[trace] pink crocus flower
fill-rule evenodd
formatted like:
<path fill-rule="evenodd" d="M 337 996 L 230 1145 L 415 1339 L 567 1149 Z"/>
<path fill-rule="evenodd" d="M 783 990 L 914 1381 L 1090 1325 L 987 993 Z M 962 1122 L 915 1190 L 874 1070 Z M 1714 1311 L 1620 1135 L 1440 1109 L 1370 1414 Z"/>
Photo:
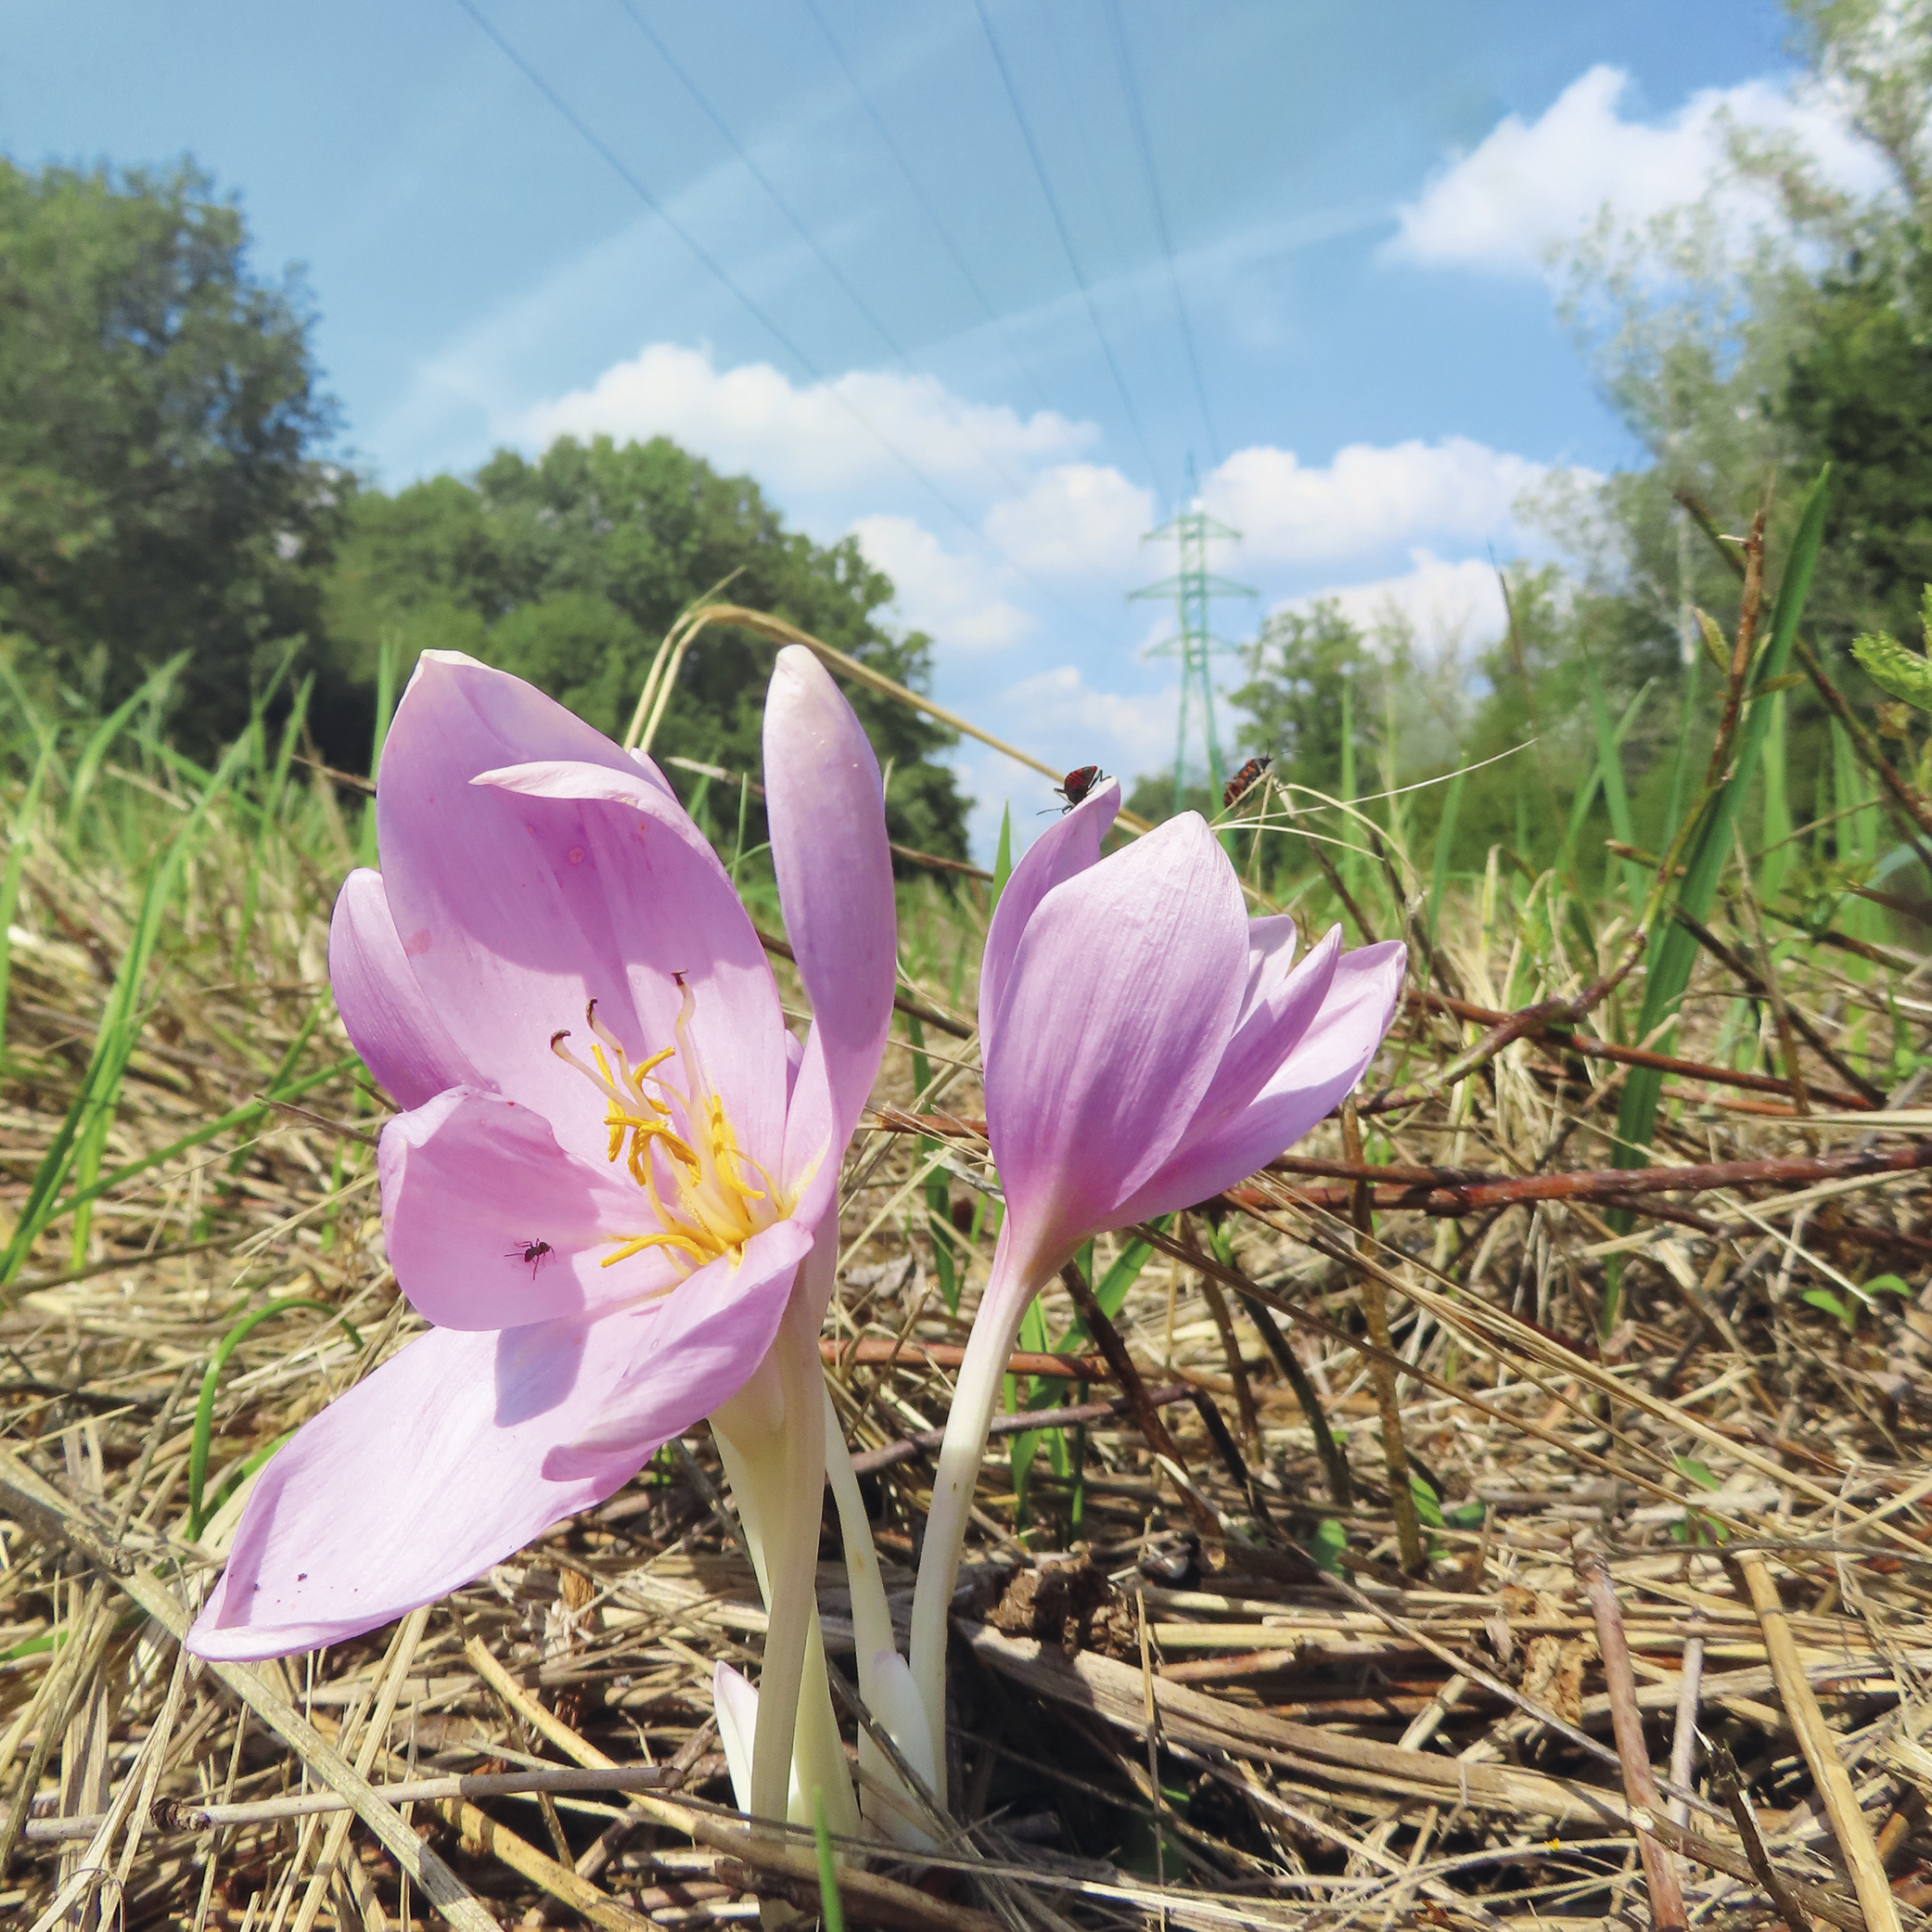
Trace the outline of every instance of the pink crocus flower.
<path fill-rule="evenodd" d="M 209 1658 L 255 1658 L 310 1648 L 363 1632 L 447 1593 L 630 1479 L 660 1445 L 736 1397 L 765 1367 L 817 1231 L 837 1240 L 836 1189 L 842 1155 L 868 1095 L 889 1023 L 895 965 L 893 897 L 878 765 L 850 707 L 809 651 L 781 652 L 766 705 L 763 753 L 773 852 L 787 927 L 815 1017 L 802 1049 L 787 1030 L 763 949 L 728 876 L 655 766 L 624 751 L 526 684 L 454 653 L 426 653 L 398 710 L 384 754 L 377 813 L 383 871 L 352 874 L 335 908 L 329 966 L 344 1027 L 371 1070 L 404 1109 L 384 1127 L 378 1159 L 385 1234 L 399 1286 L 432 1327 L 303 1427 L 261 1473 L 189 1646 Z M 790 1435 L 823 1483 L 823 1390 L 816 1381 Z M 781 1794 L 797 1698 L 795 1668 L 775 1771 Z M 810 1599 L 793 1619 L 801 1651 Z"/>
<path fill-rule="evenodd" d="M 989 1138 L 1005 1197 L 1004 1220 L 946 1424 L 912 1616 L 912 1666 L 934 1738 L 941 1737 L 946 1623 L 970 1500 L 1004 1367 L 1028 1304 L 1090 1237 L 1197 1203 L 1260 1168 L 1318 1123 L 1357 1083 L 1393 1019 L 1406 956 L 1398 941 L 1342 953 L 1338 926 L 1296 962 L 1296 927 L 1289 916 L 1248 918 L 1232 864 L 1199 815 L 1183 814 L 1102 861 L 1099 847 L 1120 807 L 1119 783 L 1108 780 L 1036 841 L 1012 873 L 992 923 L 982 958 L 979 1011 Z"/>

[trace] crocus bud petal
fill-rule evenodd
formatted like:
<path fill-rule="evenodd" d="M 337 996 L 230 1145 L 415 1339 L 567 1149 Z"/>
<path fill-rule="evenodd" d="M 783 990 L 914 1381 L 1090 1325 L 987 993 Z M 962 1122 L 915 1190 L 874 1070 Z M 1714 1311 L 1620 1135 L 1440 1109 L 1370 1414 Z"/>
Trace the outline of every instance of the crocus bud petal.
<path fill-rule="evenodd" d="M 757 1720 L 757 1692 L 745 1677 L 722 1659 L 715 1666 L 713 1683 L 714 1712 L 722 1748 L 725 1757 L 735 1801 L 740 1810 L 748 1813 L 750 1802 L 752 1747 Z"/>

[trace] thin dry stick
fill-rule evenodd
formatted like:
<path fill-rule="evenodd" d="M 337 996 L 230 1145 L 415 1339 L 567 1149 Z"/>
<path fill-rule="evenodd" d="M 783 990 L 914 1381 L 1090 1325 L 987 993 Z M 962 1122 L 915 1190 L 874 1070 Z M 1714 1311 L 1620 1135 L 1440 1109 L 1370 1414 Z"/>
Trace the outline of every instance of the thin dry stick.
<path fill-rule="evenodd" d="M 408 1614 L 398 1627 L 384 1665 L 380 1684 L 354 1761 L 357 1773 L 367 1778 L 379 1750 L 386 1743 L 394 1710 L 431 1611 L 426 1605 Z M 294 1925 L 294 1932 L 311 1932 L 334 1871 L 346 1846 L 353 1813 L 345 1811 L 331 1825 Z"/>
<path fill-rule="evenodd" d="M 672 1787 L 678 1782 L 671 1766 L 613 1766 L 605 1771 L 561 1767 L 546 1771 L 519 1771 L 499 1773 L 459 1773 L 409 1779 L 371 1786 L 384 1802 L 392 1805 L 453 1798 L 475 1798 L 529 1795 L 541 1791 L 565 1796 Z M 332 1790 L 313 1789 L 272 1798 L 198 1805 L 166 1798 L 152 1801 L 150 1823 L 159 1831 L 192 1834 L 228 1826 L 277 1823 L 316 1815 L 353 1812 L 349 1800 Z M 104 1815 L 38 1819 L 30 1822 L 23 1836 L 31 1842 L 57 1842 L 91 1836 Z"/>
<path fill-rule="evenodd" d="M 1358 1269 L 1357 1277 L 1369 1339 L 1376 1352 L 1368 1359 L 1377 1402 L 1395 1524 L 1402 1568 L 1412 1575 L 1421 1575 L 1427 1568 L 1418 1514 L 1411 1485 L 1402 1436 L 1397 1375 L 1391 1361 L 1393 1348 L 1383 1286 L 1378 1272 Z M 1373 1240 L 1368 1184 L 1355 1183 L 1352 1207 L 1358 1252 Z M 1363 1143 L 1354 1103 L 1345 1101 L 1341 1119 L 1346 1157 L 1353 1163 L 1363 1163 Z"/>
<path fill-rule="evenodd" d="M 1204 1299 L 1216 1328 L 1234 1390 L 1242 1432 L 1252 1454 L 1261 1454 L 1263 1445 L 1260 1413 L 1242 1356 L 1226 1298 L 1218 1282 L 1203 1274 L 1200 1284 Z"/>
<path fill-rule="evenodd" d="M 1634 1679 L 1619 1606 L 1606 1559 L 1598 1552 L 1578 1552 L 1573 1560 L 1575 1573 L 1589 1600 L 1594 1618 L 1625 1793 L 1633 1815 L 1640 1810 L 1654 1813 L 1659 1809 L 1659 1798 L 1646 1750 Z M 1685 1926 L 1685 1916 L 1681 1883 L 1672 1856 L 1649 1835 L 1639 1832 L 1639 1849 L 1651 1904 L 1651 1924 L 1662 1932 Z"/>
<path fill-rule="evenodd" d="M 632 1807 L 645 1821 L 665 1826 L 697 1842 L 729 1853 L 750 1867 L 817 1884 L 818 1868 L 813 1849 L 753 1832 L 743 1821 L 728 1822 L 684 1805 L 642 1793 L 632 1796 Z M 838 1883 L 851 1915 L 916 1932 L 1004 1932 L 999 1922 L 983 1913 L 953 1905 L 840 1860 L 837 1867 Z M 470 1639 L 465 1654 L 488 1684 L 536 1731 L 581 1765 L 612 1769 L 608 1757 L 534 1700 L 479 1639 Z"/>
<path fill-rule="evenodd" d="M 1136 1424 L 1156 1456 L 1165 1458 L 1184 1473 L 1185 1462 L 1117 1330 L 1099 1305 L 1076 1262 L 1068 1262 L 1059 1276 L 1089 1332 L 1120 1384 Z M 1179 1485 L 1183 1501 L 1199 1529 L 1218 1539 L 1222 1532 L 1219 1518 L 1189 1482 Z"/>
<path fill-rule="evenodd" d="M 1754 1874 L 1792 1932 L 1807 1932 L 1805 1913 L 1792 1895 L 1785 1876 L 1776 1870 L 1766 1847 L 1732 1752 L 1721 1740 L 1713 1739 L 1708 1748 L 1713 1793 L 1729 1805 Z"/>
<path fill-rule="evenodd" d="M 1786 1712 L 1798 1737 L 1854 1884 L 1870 1932 L 1897 1932 L 1900 1926 L 1896 1904 L 1867 1820 L 1857 1800 L 1837 1737 L 1829 1729 L 1803 1666 L 1783 1603 L 1762 1556 L 1741 1552 L 1732 1559 L 1761 1627 L 1769 1660 Z"/>
<path fill-rule="evenodd" d="M 1674 1785 L 1688 1788 L 1694 1774 L 1705 1644 L 1702 1634 L 1686 1636 L 1683 1646 L 1679 1693 L 1675 1712 L 1670 1775 Z M 1688 1807 L 1681 1798 L 1672 1797 L 1669 1813 L 1679 1825 L 1688 1823 Z"/>
<path fill-rule="evenodd" d="M 1799 1056 L 1791 1011 L 1779 980 L 1752 883 L 1750 866 L 1741 830 L 1734 825 L 1734 839 L 1742 878 L 1740 896 L 1760 966 L 1759 979 L 1772 1007 L 1795 1112 L 1808 1119 L 1812 1111 Z"/>
<path fill-rule="evenodd" d="M 1637 1822 L 1642 1831 L 1653 1834 L 1683 1857 L 1745 1883 L 1765 1882 L 1746 1854 L 1679 1825 L 1666 1816 L 1646 1813 Z M 1776 1874 L 1782 1887 L 1801 1908 L 1844 1932 L 1868 1932 L 1867 1924 L 1853 1899 L 1783 1874 Z M 1793 1924 L 1792 1932 L 1802 1932 L 1801 1926 Z"/>

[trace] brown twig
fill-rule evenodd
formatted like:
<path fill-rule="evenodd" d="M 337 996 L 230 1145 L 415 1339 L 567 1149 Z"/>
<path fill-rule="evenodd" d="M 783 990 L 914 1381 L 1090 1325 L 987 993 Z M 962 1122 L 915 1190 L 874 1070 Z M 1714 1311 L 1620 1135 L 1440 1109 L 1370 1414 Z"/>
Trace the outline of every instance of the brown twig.
<path fill-rule="evenodd" d="M 1888 1151 L 1862 1150 L 1837 1155 L 1790 1157 L 1639 1170 L 1578 1170 L 1564 1173 L 1516 1176 L 1466 1175 L 1451 1171 L 1374 1189 L 1370 1204 L 1379 1211 L 1406 1209 L 1434 1215 L 1462 1216 L 1499 1207 L 1549 1200 L 1619 1202 L 1661 1194 L 1698 1194 L 1723 1188 L 1803 1184 L 1890 1173 L 1902 1174 L 1932 1168 L 1932 1141 Z M 1296 1187 L 1298 1200 L 1336 1212 L 1347 1211 L 1372 1175 L 1390 1171 L 1365 1166 L 1350 1187 Z M 1227 1198 L 1243 1207 L 1270 1204 L 1273 1196 L 1247 1184 L 1227 1191 Z"/>
<path fill-rule="evenodd" d="M 1402 1568 L 1414 1577 L 1424 1573 L 1428 1566 L 1403 1442 L 1397 1376 L 1384 1291 L 1379 1271 L 1361 1269 L 1357 1276 L 1368 1337 L 1375 1351 L 1368 1360 L 1379 1414 L 1391 1502 Z M 1365 1182 L 1356 1183 L 1351 1206 L 1356 1252 L 1363 1252 L 1374 1238 L 1370 1217 L 1372 1190 Z M 1344 1145 L 1350 1160 L 1361 1164 L 1363 1153 L 1353 1102 L 1344 1102 L 1342 1120 Z"/>
<path fill-rule="evenodd" d="M 1132 1405 L 1125 1394 L 1107 1401 L 1043 1410 L 1023 1411 L 994 1417 L 988 1433 L 991 1438 L 999 1439 L 1041 1429 L 1079 1427 L 1126 1414 Z M 871 1474 L 896 1465 L 940 1447 L 944 1430 L 936 1427 L 879 1448 L 852 1454 L 851 1463 L 856 1475 Z M 1159 1386 L 1145 1391 L 1148 1402 L 1158 1408 L 1192 1398 L 1194 1384 L 1178 1383 Z"/>
<path fill-rule="evenodd" d="M 1773 984 L 1678 903 L 1673 903 L 1670 915 L 1695 937 L 1702 947 L 1729 970 L 1754 997 L 1771 999 Z M 1790 1025 L 1844 1080 L 1874 1107 L 1884 1107 L 1884 1091 L 1860 1074 L 1799 1011 L 1789 1008 Z"/>
<path fill-rule="evenodd" d="M 1573 1558 L 1574 1572 L 1593 1608 L 1626 1798 L 1634 1815 L 1640 1809 L 1655 1814 L 1660 1800 L 1648 1758 L 1621 1613 L 1607 1563 L 1599 1552 L 1579 1551 Z M 1651 1925 L 1661 1932 L 1675 1932 L 1686 1924 L 1682 1887 L 1671 1855 L 1648 1834 L 1640 1832 L 1639 1848 L 1651 1905 Z"/>
<path fill-rule="evenodd" d="M 1077 1263 L 1069 1260 L 1060 1271 L 1060 1278 L 1092 1338 L 1099 1348 L 1121 1387 L 1131 1414 L 1153 1452 L 1184 1470 L 1185 1462 L 1117 1329 L 1099 1305 Z M 1190 1485 L 1181 1487 L 1182 1497 L 1197 1527 L 1218 1537 L 1221 1524 Z"/>
<path fill-rule="evenodd" d="M 1807 1932 L 1806 1913 L 1771 1859 L 1733 1754 L 1721 1738 L 1711 1738 L 1708 1746 L 1712 1793 L 1729 1806 L 1752 1871 L 1772 1902 L 1792 1932 Z"/>
<path fill-rule="evenodd" d="M 842 1343 L 828 1337 L 820 1343 L 823 1361 L 834 1365 L 933 1367 L 958 1368 L 966 1353 L 963 1345 L 922 1342 L 882 1337 L 866 1337 Z M 1103 1357 L 1022 1350 L 1009 1353 L 1006 1374 L 1057 1377 L 1078 1382 L 1104 1382 L 1111 1378 L 1112 1369 Z"/>
<path fill-rule="evenodd" d="M 1745 1091 L 1789 1094 L 1789 1082 L 1776 1077 L 1755 1074 L 1592 1038 L 1552 1032 L 1539 1016 L 1563 1002 L 1547 1003 L 1515 1015 L 1500 1013 L 1433 993 L 1418 995 L 1412 992 L 1405 998 L 1492 1028 L 1492 1032 L 1462 1058 L 1465 1062 L 1480 1053 L 1479 1066 L 1518 1037 L 1553 1052 L 1657 1070 Z M 1812 1097 L 1851 1110 L 1869 1108 L 1874 1103 L 1861 1094 L 1812 1087 Z M 1388 1112 L 1414 1103 L 1406 1089 L 1396 1094 L 1379 1094 L 1360 1104 L 1363 1114 Z M 1531 1022 L 1510 1031 L 1511 1023 L 1527 1018 Z M 1470 1064 L 1464 1073 L 1477 1069 Z"/>

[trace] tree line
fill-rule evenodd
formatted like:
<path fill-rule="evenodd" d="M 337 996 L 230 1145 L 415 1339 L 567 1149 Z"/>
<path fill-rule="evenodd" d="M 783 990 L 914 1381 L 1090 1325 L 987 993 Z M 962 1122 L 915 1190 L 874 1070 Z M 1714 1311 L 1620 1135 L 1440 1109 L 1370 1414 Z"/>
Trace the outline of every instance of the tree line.
<path fill-rule="evenodd" d="M 354 771 L 367 768 L 385 649 L 399 686 L 423 648 L 457 648 L 529 678 L 613 736 L 622 732 L 659 641 L 683 608 L 727 581 L 732 600 L 775 614 L 915 688 L 929 675 L 929 642 L 879 621 L 893 589 L 850 539 L 824 546 L 787 528 L 750 479 L 724 476 L 661 437 L 641 445 L 561 439 L 534 459 L 502 450 L 471 477 L 440 476 L 390 492 L 336 454 L 341 420 L 315 365 L 313 303 L 298 272 L 258 273 L 240 208 L 190 163 L 161 171 L 19 167 L 0 160 L 0 669 L 45 716 L 91 718 L 114 708 L 163 664 L 187 653 L 171 686 L 166 728 L 183 750 L 199 758 L 236 736 L 262 691 L 310 687 L 306 716 L 322 761 Z M 773 646 L 718 627 L 686 660 L 663 726 L 663 742 L 693 759 L 756 775 L 761 703 Z M 952 736 L 901 707 L 857 689 L 851 694 L 891 773 L 888 818 L 901 844 L 963 858 L 966 803 L 939 757 Z"/>

